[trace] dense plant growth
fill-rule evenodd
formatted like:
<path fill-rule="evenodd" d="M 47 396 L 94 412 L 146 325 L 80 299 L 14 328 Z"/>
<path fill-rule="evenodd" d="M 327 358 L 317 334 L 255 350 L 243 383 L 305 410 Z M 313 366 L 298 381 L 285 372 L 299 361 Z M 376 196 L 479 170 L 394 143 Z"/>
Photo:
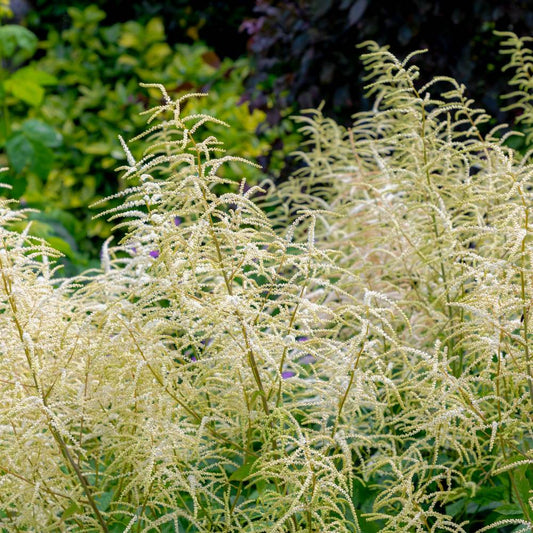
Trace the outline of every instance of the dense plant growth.
<path fill-rule="evenodd" d="M 53 265 L 58 253 L 36 237 L 10 229 L 27 215 L 4 199 L 0 205 L 0 331 L 0 527 L 6 530 L 72 531 L 411 532 L 530 531 L 533 526 L 533 363 L 531 353 L 532 244 L 530 215 L 533 169 L 529 157 L 504 146 L 506 134 L 479 131 L 488 116 L 464 96 L 464 87 L 443 76 L 421 86 L 412 55 L 402 62 L 372 41 L 363 57 L 373 109 L 356 115 L 352 126 L 343 128 L 317 111 L 301 121 L 311 149 L 301 152 L 307 167 L 286 184 L 254 199 L 258 190 L 219 172 L 223 165 L 246 161 L 223 152 L 220 141 L 203 127 L 221 120 L 190 109 L 191 94 L 172 99 L 162 85 L 145 86 L 160 93 L 161 103 L 149 111 L 149 128 L 135 138 L 144 149 L 132 149 L 120 138 L 127 159 L 122 173 L 127 187 L 113 196 L 123 202 L 101 213 L 127 234 L 117 246 L 105 242 L 100 268 L 75 278 L 63 278 Z M 526 41 L 506 33 L 503 46 L 513 70 L 514 104 L 523 112 L 525 129 L 531 128 L 531 54 Z"/>
<path fill-rule="evenodd" d="M 10 172 L 4 179 L 13 186 L 13 196 L 41 210 L 32 232 L 54 242 L 72 262 L 83 264 L 88 255 L 96 256 L 102 240 L 109 236 L 110 226 L 105 220 L 92 220 L 93 214 L 87 207 L 95 198 L 109 195 L 118 188 L 114 167 L 123 156 L 117 134 L 129 135 L 143 124 L 143 118 L 139 116 L 151 96 L 138 87 L 141 80 L 162 82 L 174 93 L 212 89 L 209 99 L 188 104 L 191 110 L 205 111 L 224 119 L 235 118 L 242 126 L 238 129 L 215 131 L 229 148 L 240 146 L 240 155 L 255 158 L 269 151 L 269 136 L 260 140 L 253 135 L 257 127 L 266 117 L 261 110 L 250 111 L 247 104 L 239 105 L 244 79 L 250 71 L 245 58 L 234 61 L 220 58 L 202 43 L 169 46 L 161 19 L 153 17 L 144 24 L 135 21 L 105 26 L 105 12 L 92 5 L 83 9 L 69 8 L 70 25 L 63 31 L 50 30 L 46 40 L 39 43 L 30 31 L 19 25 L 7 25 L 0 28 L 3 37 L 0 52 L 5 68 L 0 70 L 6 91 L 0 97 L 4 109 L 0 142 L 4 147 Z M 251 182 L 259 180 L 260 173 L 254 169 L 255 175 L 248 176 Z M 240 173 L 240 168 L 232 167 L 233 174 Z M 30 64 L 21 65 L 34 56 Z"/>

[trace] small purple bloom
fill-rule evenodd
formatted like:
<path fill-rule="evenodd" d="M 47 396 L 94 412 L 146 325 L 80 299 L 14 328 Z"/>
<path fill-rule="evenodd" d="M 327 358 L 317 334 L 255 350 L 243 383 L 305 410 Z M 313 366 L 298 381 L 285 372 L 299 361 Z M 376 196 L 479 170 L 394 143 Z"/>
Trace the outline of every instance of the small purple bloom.
<path fill-rule="evenodd" d="M 306 354 L 298 360 L 298 363 L 301 364 L 312 364 L 316 362 L 316 358 L 310 354 Z"/>
<path fill-rule="evenodd" d="M 157 250 L 153 250 L 149 252 L 149 255 L 154 258 L 158 258 L 160 254 L 161 253 Z"/>
<path fill-rule="evenodd" d="M 181 217 L 177 216 L 175 216 L 173 221 L 175 226 L 179 226 L 182 222 L 182 221 Z"/>
<path fill-rule="evenodd" d="M 299 342 L 303 342 L 308 340 L 308 337 L 304 336 L 295 337 L 297 338 L 295 339 Z"/>
<path fill-rule="evenodd" d="M 283 371 L 281 374 L 281 375 L 283 379 L 287 379 L 295 376 L 297 374 L 293 371 Z"/>
<path fill-rule="evenodd" d="M 196 356 L 192 355 L 191 355 L 190 359 L 192 362 L 196 362 L 197 360 Z"/>
<path fill-rule="evenodd" d="M 131 247 L 131 252 L 134 254 L 138 253 L 137 252 L 137 248 L 135 247 Z"/>

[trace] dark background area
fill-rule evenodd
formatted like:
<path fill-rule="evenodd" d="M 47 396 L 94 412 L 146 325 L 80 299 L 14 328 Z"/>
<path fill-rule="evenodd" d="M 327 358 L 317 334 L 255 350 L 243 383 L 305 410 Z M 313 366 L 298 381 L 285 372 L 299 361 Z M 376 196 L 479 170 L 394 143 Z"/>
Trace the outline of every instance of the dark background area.
<path fill-rule="evenodd" d="M 452 76 L 466 85 L 472 98 L 500 120 L 513 119 L 499 113 L 498 95 L 506 91 L 506 80 L 499 74 L 504 60 L 497 55 L 498 43 L 492 32 L 510 30 L 521 36 L 533 34 L 533 12 L 530 1 L 436 0 L 404 0 L 400 2 L 360 0 L 267 0 L 228 2 L 221 0 L 176 0 L 171 2 L 141 1 L 52 2 L 45 0 L 34 0 L 35 11 L 30 19 L 33 29 L 44 34 L 48 26 L 68 25 L 67 6 L 84 6 L 94 2 L 106 11 L 108 23 L 135 19 L 143 22 L 154 16 L 161 16 L 164 21 L 169 42 L 190 42 L 197 39 L 204 40 L 221 57 L 237 57 L 248 52 L 253 61 L 254 69 L 247 82 L 248 90 L 247 97 L 254 106 L 268 111 L 268 119 L 272 124 L 280 120 L 280 109 L 316 107 L 324 99 L 326 113 L 345 123 L 349 121 L 350 115 L 365 106 L 360 78 L 361 68 L 356 45 L 369 39 L 390 46 L 393 53 L 401 58 L 414 50 L 427 48 L 429 52 L 417 59 L 424 81 L 439 74 Z"/>

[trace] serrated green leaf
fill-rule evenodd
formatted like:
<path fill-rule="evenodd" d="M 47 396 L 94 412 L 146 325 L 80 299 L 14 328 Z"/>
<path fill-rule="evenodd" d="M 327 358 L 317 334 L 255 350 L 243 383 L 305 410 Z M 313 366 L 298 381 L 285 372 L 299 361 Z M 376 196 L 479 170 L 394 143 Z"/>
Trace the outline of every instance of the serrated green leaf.
<path fill-rule="evenodd" d="M 495 512 L 502 515 L 521 515 L 523 514 L 518 504 L 504 504 L 494 509 Z"/>
<path fill-rule="evenodd" d="M 476 504 L 483 505 L 489 504 L 495 502 L 500 502 L 505 500 L 506 492 L 506 487 L 502 485 L 494 487 L 484 487 L 478 490 L 473 500 Z"/>

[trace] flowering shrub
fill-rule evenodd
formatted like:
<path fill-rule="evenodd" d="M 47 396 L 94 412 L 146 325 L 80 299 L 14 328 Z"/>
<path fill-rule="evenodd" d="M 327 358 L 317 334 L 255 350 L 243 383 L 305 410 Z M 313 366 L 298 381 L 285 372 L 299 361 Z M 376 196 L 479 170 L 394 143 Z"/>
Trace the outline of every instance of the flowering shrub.
<path fill-rule="evenodd" d="M 532 421 L 533 387 L 530 323 L 532 283 L 529 211 L 533 165 L 505 145 L 505 136 L 479 130 L 486 116 L 464 97 L 464 88 L 444 77 L 418 88 L 416 67 L 370 42 L 363 57 L 375 102 L 373 110 L 356 115 L 353 127 L 345 129 L 317 113 L 303 120 L 311 150 L 302 153 L 308 167 L 284 186 L 255 198 L 258 187 L 234 186 L 217 172 L 222 164 L 248 161 L 224 154 L 217 138 L 200 134 L 203 124 L 221 122 L 205 114 L 182 115 L 183 104 L 198 93 L 171 99 L 163 86 L 149 85 L 161 93 L 161 104 L 147 112 L 150 128 L 134 139 L 147 143 L 138 161 L 121 138 L 128 164 L 122 168 L 127 187 L 115 195 L 123 204 L 101 212 L 127 235 L 114 247 L 109 239 L 102 249 L 100 269 L 64 279 L 53 265 L 58 254 L 43 241 L 9 229 L 26 215 L 0 200 L 0 527 L 7 531 L 162 531 L 308 532 L 527 531 L 533 526 Z M 529 95 L 531 55 L 524 42 L 509 34 L 503 44 L 510 56 L 524 117 L 531 114 Z M 267 216 L 262 204 L 279 206 Z"/>

